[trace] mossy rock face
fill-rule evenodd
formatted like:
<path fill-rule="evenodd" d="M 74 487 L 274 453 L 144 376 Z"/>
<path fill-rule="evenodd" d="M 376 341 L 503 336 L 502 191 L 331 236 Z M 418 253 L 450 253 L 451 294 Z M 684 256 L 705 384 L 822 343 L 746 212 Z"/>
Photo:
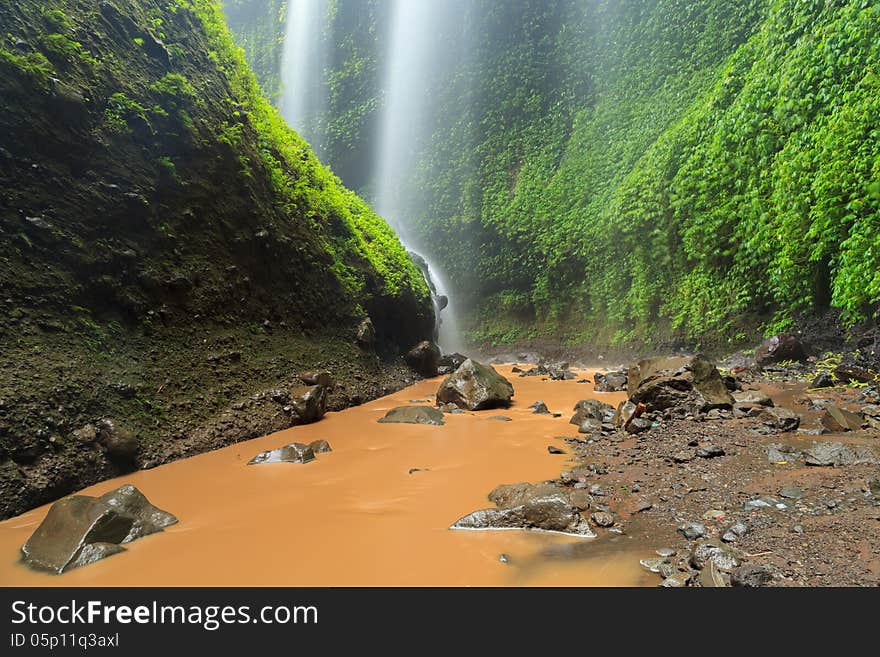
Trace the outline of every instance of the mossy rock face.
<path fill-rule="evenodd" d="M 268 387 L 293 387 L 292 373 L 328 368 L 349 378 L 334 388 L 334 407 L 371 399 L 396 385 L 399 357 L 412 345 L 431 337 L 435 317 L 426 283 L 389 226 L 327 169 L 263 96 L 226 27 L 216 0 L 93 0 L 24 0 L 0 3 L 0 135 L 0 290 L 0 371 L 12 373 L 0 378 L 0 492 L 0 518 L 15 515 L 107 478 L 283 428 L 300 417 L 268 410 L 249 428 L 233 409 Z M 375 318 L 367 349 L 356 348 L 358 324 L 367 316 Z M 324 405 L 320 398 L 303 403 L 304 416 L 320 418 Z M 117 431 L 99 431 L 100 418 L 112 418 Z M 72 430 L 95 425 L 95 439 Z"/>

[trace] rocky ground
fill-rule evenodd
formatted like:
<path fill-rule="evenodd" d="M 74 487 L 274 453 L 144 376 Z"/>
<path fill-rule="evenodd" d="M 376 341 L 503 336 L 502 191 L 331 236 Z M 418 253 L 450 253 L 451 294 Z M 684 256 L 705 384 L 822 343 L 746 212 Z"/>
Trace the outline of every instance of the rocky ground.
<path fill-rule="evenodd" d="M 585 534 L 582 522 L 562 519 L 575 508 L 601 539 L 625 533 L 658 552 L 641 564 L 658 575 L 657 583 L 666 586 L 874 586 L 880 584 L 880 388 L 870 367 L 856 367 L 860 354 L 809 356 L 796 352 L 802 362 L 787 360 L 789 344 L 776 345 L 781 354 L 738 354 L 718 368 L 697 359 L 660 359 L 597 376 L 597 389 L 628 390 L 631 401 L 616 408 L 591 400 L 573 408 L 572 430 L 559 437 L 559 445 L 570 457 L 558 479 L 533 485 L 502 486 L 488 495 L 498 508 L 485 510 L 476 519 L 483 523 L 500 522 L 492 513 L 508 518 L 512 508 L 521 526 Z M 593 549 L 589 542 L 552 550 L 547 556 L 563 558 L 587 557 Z M 520 376 L 564 377 L 564 366 L 519 367 Z M 548 515 L 548 502 L 558 503 L 560 514 Z"/>

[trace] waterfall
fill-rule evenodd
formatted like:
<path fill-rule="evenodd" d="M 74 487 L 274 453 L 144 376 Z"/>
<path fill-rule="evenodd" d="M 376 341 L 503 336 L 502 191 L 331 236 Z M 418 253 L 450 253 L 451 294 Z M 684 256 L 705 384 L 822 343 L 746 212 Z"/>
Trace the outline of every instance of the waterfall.
<path fill-rule="evenodd" d="M 434 59 L 438 53 L 437 25 L 449 8 L 446 3 L 420 0 L 395 0 L 383 81 L 384 106 L 381 121 L 376 170 L 375 199 L 376 211 L 394 227 L 407 250 L 417 253 L 424 262 L 424 266 L 415 258 L 431 286 L 438 318 L 436 341 L 447 354 L 462 349 L 456 322 L 454 301 L 441 270 L 432 263 L 428 255 L 430 249 L 416 243 L 408 222 L 412 209 L 409 176 L 430 133 L 431 118 L 430 93 Z"/>
<path fill-rule="evenodd" d="M 305 139 L 320 156 L 323 145 L 323 136 L 318 127 L 321 121 L 321 114 L 325 110 L 326 92 L 323 82 L 323 72 L 325 64 L 325 49 L 323 30 L 328 8 L 328 0 L 289 0 L 286 18 L 286 28 L 281 67 L 282 96 L 280 102 L 280 109 L 287 122 Z"/>

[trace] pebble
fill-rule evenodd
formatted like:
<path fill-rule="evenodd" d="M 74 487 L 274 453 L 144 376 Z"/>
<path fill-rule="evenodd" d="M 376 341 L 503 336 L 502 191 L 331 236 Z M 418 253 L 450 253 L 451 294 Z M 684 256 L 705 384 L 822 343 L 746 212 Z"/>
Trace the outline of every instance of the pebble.
<path fill-rule="evenodd" d="M 726 455 L 725 454 L 725 451 L 721 448 L 715 445 L 709 445 L 704 447 L 699 448 L 696 452 L 696 456 L 702 458 L 714 458 Z"/>
<path fill-rule="evenodd" d="M 670 557 L 675 556 L 676 552 L 674 549 L 664 547 L 656 550 L 656 554 L 661 557 L 667 558 Z"/>

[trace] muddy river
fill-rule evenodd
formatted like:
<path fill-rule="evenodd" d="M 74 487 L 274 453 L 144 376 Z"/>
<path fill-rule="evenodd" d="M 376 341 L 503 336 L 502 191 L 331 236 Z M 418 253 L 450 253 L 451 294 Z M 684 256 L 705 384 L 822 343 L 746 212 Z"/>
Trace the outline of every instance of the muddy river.
<path fill-rule="evenodd" d="M 447 415 L 444 427 L 377 423 L 388 409 L 423 399 L 432 404 L 440 379 L 429 380 L 361 406 L 328 415 L 319 423 L 295 428 L 102 483 L 81 492 L 96 496 L 128 482 L 138 487 L 154 504 L 177 515 L 180 524 L 127 545 L 128 551 L 58 577 L 34 572 L 18 563 L 19 549 L 46 515 L 48 505 L 0 523 L 0 585 L 133 586 L 222 586 L 226 585 L 331 586 L 429 585 L 520 586 L 656 585 L 656 577 L 639 567 L 639 559 L 653 554 L 653 547 L 621 535 L 587 539 L 527 531 L 454 531 L 447 528 L 462 515 L 491 506 L 485 495 L 499 484 L 549 479 L 568 467 L 567 456 L 548 453 L 550 444 L 569 451 L 560 436 L 576 436 L 577 428 L 567 422 L 577 400 L 594 397 L 616 405 L 624 393 L 593 393 L 592 385 L 512 375 L 509 367 L 497 368 L 515 385 L 516 393 L 511 409 Z M 294 442 L 308 442 L 326 438 L 334 450 L 307 464 L 245 465 L 256 453 Z M 543 552 L 574 542 L 585 544 L 571 560 L 548 559 Z M 561 416 L 534 415 L 527 406 L 540 399 Z M 513 419 L 510 423 L 488 419 L 501 413 Z M 577 373 L 592 380 L 591 371 Z"/>

